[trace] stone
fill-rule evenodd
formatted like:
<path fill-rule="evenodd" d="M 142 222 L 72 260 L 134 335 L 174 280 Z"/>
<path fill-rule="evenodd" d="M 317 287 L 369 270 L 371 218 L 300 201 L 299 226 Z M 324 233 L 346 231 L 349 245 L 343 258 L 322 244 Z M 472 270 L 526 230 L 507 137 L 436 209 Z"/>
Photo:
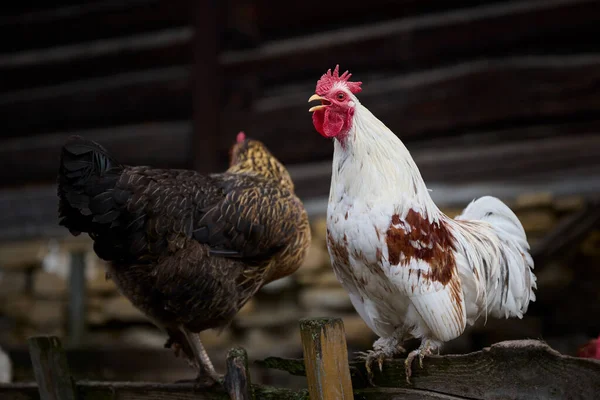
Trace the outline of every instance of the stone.
<path fill-rule="evenodd" d="M 120 335 L 119 340 L 120 344 L 129 345 L 133 347 L 163 348 L 168 336 L 157 328 L 128 328 Z"/>
<path fill-rule="evenodd" d="M 121 295 L 120 295 L 105 299 L 103 306 L 103 313 L 107 321 L 108 320 L 115 320 L 131 322 L 148 322 L 149 320 L 146 316 L 131 303 L 128 299 Z"/>
<path fill-rule="evenodd" d="M 256 310 L 256 301 L 252 298 L 248 300 L 244 306 L 239 310 L 237 315 L 248 315 L 252 314 L 257 311 Z"/>
<path fill-rule="evenodd" d="M 13 269 L 25 269 L 40 266 L 44 257 L 48 251 L 47 241 L 36 240 L 38 241 L 14 242 L 5 243 L 0 246 L 0 265 L 4 270 Z"/>
<path fill-rule="evenodd" d="M 443 208 L 441 211 L 446 215 L 451 218 L 455 218 L 456 216 L 461 214 L 463 212 L 464 208 Z M 468 204 L 465 204 L 465 208 L 467 205 Z"/>
<path fill-rule="evenodd" d="M 324 249 L 326 247 L 326 241 L 325 243 L 327 228 L 327 221 L 325 217 L 314 218 L 312 221 L 311 219 L 311 225 L 312 243 L 321 243 Z"/>
<path fill-rule="evenodd" d="M 302 347 L 300 335 L 300 331 L 296 321 L 293 325 L 291 324 L 285 329 L 281 329 L 275 332 L 261 329 L 250 329 L 239 344 L 247 350 L 250 359 L 263 359 L 267 357 L 291 357 L 296 358 L 302 356 Z"/>
<path fill-rule="evenodd" d="M 559 212 L 571 212 L 579 210 L 583 208 L 585 204 L 584 198 L 580 196 L 576 196 L 567 196 L 555 199 L 553 205 L 555 210 Z"/>
<path fill-rule="evenodd" d="M 0 347 L 0 383 L 11 383 L 13 378 L 13 369 L 11 360 L 8 354 Z"/>
<path fill-rule="evenodd" d="M 330 260 L 329 255 L 327 251 L 321 243 L 317 243 L 313 241 L 310 247 L 307 255 L 304 261 L 296 273 L 298 275 L 303 275 L 314 272 L 314 271 L 325 268 L 330 264 Z"/>
<path fill-rule="evenodd" d="M 547 192 L 537 192 L 533 193 L 525 193 L 517 197 L 515 201 L 515 208 L 527 208 L 548 207 L 552 206 L 553 202 L 553 197 L 551 193 Z"/>
<path fill-rule="evenodd" d="M 33 286 L 34 293 L 39 296 L 51 297 L 55 298 L 60 297 L 66 297 L 68 289 L 68 281 L 53 273 L 48 272 L 41 270 L 39 270 L 34 273 Z"/>
<path fill-rule="evenodd" d="M 221 348 L 232 345 L 231 333 L 229 329 L 225 329 L 221 331 L 212 329 L 200 332 L 200 338 L 204 346 L 208 349 Z"/>
<path fill-rule="evenodd" d="M 46 329 L 63 325 L 67 317 L 67 305 L 65 301 L 59 300 L 35 300 L 31 312 L 27 317 L 31 324 L 37 327 Z"/>
<path fill-rule="evenodd" d="M 48 299 L 37 299 L 29 295 L 22 294 L 17 296 L 11 297 L 10 302 L 0 302 L 3 305 L 2 310 L 5 316 L 12 318 L 16 321 L 37 327 L 44 328 L 54 327 L 62 325 L 66 316 L 66 302 L 62 300 Z"/>
<path fill-rule="evenodd" d="M 10 297 L 8 301 L 0 301 L 0 310 L 2 314 L 17 321 L 24 321 L 31 312 L 34 304 L 34 299 L 29 295 L 22 293 Z"/>
<path fill-rule="evenodd" d="M 300 284 L 313 287 L 313 286 L 334 287 L 341 287 L 341 285 L 335 276 L 332 270 L 330 268 L 327 270 L 321 271 L 318 273 L 308 275 L 308 274 L 297 277 Z"/>
<path fill-rule="evenodd" d="M 536 210 L 530 210 L 524 211 L 517 212 L 517 215 L 527 233 L 534 233 L 547 232 L 555 226 L 556 222 L 556 218 L 551 212 Z"/>
<path fill-rule="evenodd" d="M 251 328 L 265 328 L 278 327 L 286 324 L 295 323 L 298 319 L 302 317 L 302 313 L 292 305 L 284 305 L 274 309 L 265 307 L 261 308 L 259 312 L 247 315 L 237 315 L 234 320 L 235 326 L 246 329 Z"/>
<path fill-rule="evenodd" d="M 27 277 L 25 271 L 15 270 L 4 271 L 0 270 L 0 298 L 5 298 L 12 294 L 16 294 L 24 292 L 26 285 Z"/>
<path fill-rule="evenodd" d="M 309 309 L 330 310 L 334 311 L 349 310 L 353 308 L 349 297 L 345 289 L 340 287 L 338 288 L 311 288 L 303 291 L 300 296 L 300 304 L 305 308 Z"/>
<path fill-rule="evenodd" d="M 370 348 L 377 337 L 358 314 L 342 316 L 342 318 L 346 335 L 346 339 L 349 346 L 353 346 L 359 348 Z"/>

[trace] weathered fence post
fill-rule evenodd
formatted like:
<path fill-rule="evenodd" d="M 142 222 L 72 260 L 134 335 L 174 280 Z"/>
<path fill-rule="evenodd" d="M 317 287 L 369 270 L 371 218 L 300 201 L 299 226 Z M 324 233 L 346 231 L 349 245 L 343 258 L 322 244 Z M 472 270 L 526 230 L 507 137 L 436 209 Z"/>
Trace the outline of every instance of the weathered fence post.
<path fill-rule="evenodd" d="M 229 395 L 232 400 L 251 400 L 254 398 L 251 387 L 251 379 L 248 367 L 247 351 L 239 346 L 229 351 L 226 363 L 227 368 L 224 385 Z"/>
<path fill-rule="evenodd" d="M 41 400 L 76 400 L 76 389 L 70 373 L 65 353 L 59 339 L 54 336 L 36 336 L 28 339 L 31 360 Z"/>
<path fill-rule="evenodd" d="M 300 320 L 301 335 L 309 392 L 311 400 L 353 400 L 353 394 L 349 366 L 345 333 L 342 320 L 338 318 L 317 318 L 313 319 L 304 319 Z"/>

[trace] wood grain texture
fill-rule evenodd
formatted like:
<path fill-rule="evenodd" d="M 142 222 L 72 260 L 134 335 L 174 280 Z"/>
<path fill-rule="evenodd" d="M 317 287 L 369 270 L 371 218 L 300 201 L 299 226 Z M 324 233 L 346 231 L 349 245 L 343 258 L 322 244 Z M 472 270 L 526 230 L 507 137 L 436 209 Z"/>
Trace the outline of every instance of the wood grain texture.
<path fill-rule="evenodd" d="M 166 384 L 146 382 L 105 382 L 83 381 L 77 383 L 77 400 L 209 400 L 231 400 L 228 395 L 222 388 L 217 387 L 206 390 L 195 389 L 193 383 Z M 0 384 L 0 399 L 5 400 L 40 400 L 36 383 L 20 383 L 18 384 Z M 255 385 L 254 390 L 257 400 L 309 400 L 307 390 L 295 391 L 291 390 Z"/>
<path fill-rule="evenodd" d="M 600 54 L 565 56 L 534 56 L 479 60 L 402 75 L 392 75 L 369 78 L 366 74 L 358 73 L 348 64 L 354 80 L 363 81 L 363 91 L 357 96 L 362 104 L 404 141 L 432 139 L 476 132 L 482 132 L 509 126 L 524 126 L 526 122 L 551 120 L 556 122 L 577 116 L 592 115 L 600 106 L 600 100 L 595 89 L 600 83 Z M 331 157 L 332 149 L 314 129 L 306 103 L 315 88 L 316 76 L 313 81 L 287 90 L 287 92 L 258 101 L 254 112 L 227 113 L 221 124 L 222 132 L 233 132 L 240 126 L 250 135 L 267 143 L 280 142 L 284 125 L 286 137 L 302 138 L 286 144 L 287 157 L 281 160 L 289 163 L 319 160 Z M 221 143 L 222 152 L 228 143 Z"/>
<path fill-rule="evenodd" d="M 41 400 L 76 400 L 77 396 L 65 354 L 60 341 L 56 336 L 39 336 L 29 338 L 28 341 L 33 368 L 38 387 Z"/>
<path fill-rule="evenodd" d="M 240 347 L 229 350 L 226 363 L 227 369 L 224 385 L 229 395 L 232 400 L 250 400 L 254 398 L 251 386 L 251 377 L 248 368 L 248 358 L 246 350 Z"/>
<path fill-rule="evenodd" d="M 348 356 L 343 321 L 339 318 L 321 318 L 319 319 L 304 319 L 300 321 L 300 328 L 308 382 L 308 389 L 312 400 L 353 400 L 352 385 L 348 365 Z"/>
<path fill-rule="evenodd" d="M 375 370 L 374 382 L 378 387 L 390 389 L 386 398 L 395 398 L 394 389 L 426 392 L 461 398 L 494 400 L 499 399 L 530 400 L 541 399 L 575 399 L 594 400 L 600 392 L 600 361 L 573 357 L 560 354 L 541 341 L 529 340 L 500 342 L 480 351 L 462 355 L 429 356 L 424 359 L 423 368 L 415 367 L 411 378 L 413 385 L 406 384 L 404 359 L 396 359 L 384 362 L 383 371 Z M 357 393 L 368 387 L 368 383 L 364 362 L 352 361 L 350 365 L 353 385 Z M 271 368 L 289 370 L 296 375 L 303 375 L 302 360 L 281 360 L 272 357 L 266 364 Z M 380 399 L 376 395 L 372 395 L 366 399 Z"/>
<path fill-rule="evenodd" d="M 599 29 L 595 18 L 600 9 L 600 4 L 592 0 L 504 1 L 493 4 L 459 4 L 455 1 L 451 4 L 434 1 L 417 2 L 410 0 L 401 3 L 411 3 L 406 10 L 396 2 L 376 23 L 356 25 L 336 30 L 324 25 L 323 29 L 315 28 L 314 34 L 289 39 L 277 40 L 250 51 L 225 53 L 221 58 L 227 75 L 256 74 L 268 81 L 282 82 L 294 76 L 318 76 L 339 62 L 342 68 L 351 67 L 354 74 L 378 67 L 385 69 L 396 68 L 404 71 L 430 67 L 444 61 L 505 54 L 508 47 L 526 54 L 528 47 L 544 48 L 551 52 L 565 44 L 593 47 L 590 33 Z M 297 24 L 296 14 L 314 14 L 308 3 L 300 2 L 292 18 Z M 406 16 L 412 12 L 409 6 L 422 7 L 428 11 L 426 15 Z M 362 6 L 360 11 L 364 14 L 373 11 Z M 337 12 L 335 3 L 326 8 L 332 7 L 334 16 Z M 396 11 L 396 20 L 392 9 L 401 9 L 400 14 Z M 311 20 L 311 25 L 320 24 Z"/>

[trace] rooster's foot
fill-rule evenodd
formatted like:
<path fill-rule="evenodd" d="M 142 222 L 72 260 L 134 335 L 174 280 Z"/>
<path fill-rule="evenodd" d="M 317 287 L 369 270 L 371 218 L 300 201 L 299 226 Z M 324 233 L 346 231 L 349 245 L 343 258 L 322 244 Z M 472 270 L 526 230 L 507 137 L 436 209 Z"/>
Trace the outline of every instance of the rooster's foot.
<path fill-rule="evenodd" d="M 425 339 L 421 344 L 418 349 L 412 351 L 408 355 L 405 361 L 406 380 L 408 384 L 411 384 L 410 378 L 412 374 L 412 363 L 414 359 L 418 356 L 419 360 L 419 364 L 420 368 L 423 368 L 423 358 L 428 355 L 432 355 L 432 351 L 439 347 L 434 344 L 431 340 Z"/>
<path fill-rule="evenodd" d="M 358 359 L 365 361 L 365 365 L 369 382 L 372 386 L 376 386 L 373 381 L 373 371 L 372 366 L 374 361 L 376 361 L 381 373 L 383 369 L 383 362 L 387 359 L 392 359 L 394 355 L 405 352 L 405 350 L 398 342 L 396 338 L 380 338 L 373 344 L 373 349 L 366 352 L 360 352 L 356 353 Z"/>

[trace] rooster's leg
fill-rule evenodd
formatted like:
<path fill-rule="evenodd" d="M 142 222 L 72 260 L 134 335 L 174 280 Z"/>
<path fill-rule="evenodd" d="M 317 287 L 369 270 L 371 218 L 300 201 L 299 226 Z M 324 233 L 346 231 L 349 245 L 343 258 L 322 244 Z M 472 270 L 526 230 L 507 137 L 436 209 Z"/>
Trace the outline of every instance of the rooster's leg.
<path fill-rule="evenodd" d="M 198 333 L 194 333 L 182 327 L 182 331 L 186 337 L 187 340 L 201 369 L 202 369 L 207 373 L 210 378 L 216 382 L 221 382 L 222 376 L 217 373 L 203 345 L 202 344 Z"/>
<path fill-rule="evenodd" d="M 408 384 L 411 384 L 410 377 L 412 373 L 412 363 L 415 357 L 419 356 L 419 364 L 422 369 L 423 367 L 423 358 L 427 355 L 431 355 L 434 350 L 439 349 L 439 344 L 429 339 L 424 339 L 418 349 L 412 351 L 408 355 L 405 361 L 405 365 L 406 379 Z"/>
<path fill-rule="evenodd" d="M 381 372 L 383 368 L 383 363 L 385 359 L 391 359 L 394 355 L 404 353 L 405 349 L 400 344 L 398 340 L 394 337 L 389 337 L 387 338 L 379 338 L 373 345 L 373 349 L 366 352 L 358 352 L 357 355 L 359 359 L 364 360 L 367 372 L 367 376 L 370 384 L 374 386 L 372 364 L 376 360 L 380 371 Z"/>

